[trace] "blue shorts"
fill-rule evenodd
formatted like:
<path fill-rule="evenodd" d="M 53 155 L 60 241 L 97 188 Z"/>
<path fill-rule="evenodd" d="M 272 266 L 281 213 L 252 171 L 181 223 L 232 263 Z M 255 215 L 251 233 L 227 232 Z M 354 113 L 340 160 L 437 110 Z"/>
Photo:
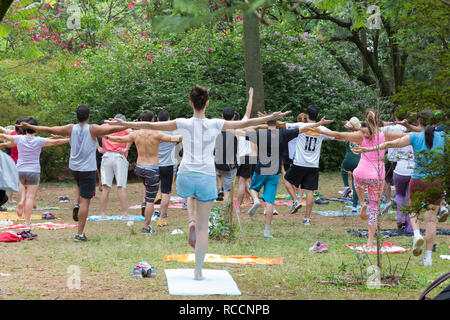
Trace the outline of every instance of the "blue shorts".
<path fill-rule="evenodd" d="M 216 176 L 212 176 L 199 173 L 189 173 L 187 174 L 178 174 L 176 179 L 176 183 L 177 193 L 180 197 L 185 198 L 192 196 L 195 196 L 196 200 L 204 202 L 213 201 L 217 199 L 217 183 Z"/>
<path fill-rule="evenodd" d="M 262 187 L 264 187 L 263 198 L 264 201 L 269 203 L 273 205 L 276 198 L 276 194 L 279 182 L 279 174 L 275 175 L 260 175 L 255 172 L 253 175 L 250 186 L 250 189 L 256 190 L 258 193 Z"/>

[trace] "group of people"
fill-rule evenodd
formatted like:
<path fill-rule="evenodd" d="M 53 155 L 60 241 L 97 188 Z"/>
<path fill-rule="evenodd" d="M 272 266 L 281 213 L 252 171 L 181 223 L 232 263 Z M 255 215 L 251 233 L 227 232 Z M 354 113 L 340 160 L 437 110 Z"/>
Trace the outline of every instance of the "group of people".
<path fill-rule="evenodd" d="M 207 119 L 206 112 L 209 102 L 208 89 L 197 85 L 191 90 L 189 103 L 193 111 L 193 117 L 171 120 L 168 110 L 160 111 L 156 117 L 152 111 L 144 110 L 137 121 L 127 121 L 124 116 L 119 114 L 100 125 L 90 123 L 90 109 L 82 104 L 75 109 L 78 123 L 53 127 L 39 126 L 35 118 L 18 119 L 14 133 L 1 128 L 0 138 L 9 141 L 0 147 L 17 148 L 17 170 L 20 183 L 17 215 L 25 217 L 25 224 L 29 227 L 40 175 L 39 157 L 42 147 L 70 143 L 69 168 L 76 182 L 76 203 L 73 210 L 73 219 L 78 222 L 78 231 L 74 239 L 78 241 L 89 241 L 84 233 L 91 199 L 95 196 L 97 176 L 102 194 L 100 211 L 104 217 L 114 177 L 116 181 L 123 217 L 127 217 L 126 187 L 128 176 L 127 154 L 132 144 L 136 146 L 138 156 L 134 173 L 143 180 L 144 198 L 142 207 L 145 220 L 142 233 L 151 234 L 155 232 L 151 225 L 155 201 L 160 192 L 162 218 L 166 218 L 174 181 L 178 196 L 186 199 L 189 218 L 188 242 L 195 250 L 195 280 L 203 280 L 202 269 L 208 243 L 208 220 L 214 201 L 221 197 L 226 201 L 234 201 L 231 191 L 236 175 L 238 179 L 236 212 L 239 214 L 246 195 L 252 199 L 253 205 L 247 212 L 252 217 L 265 202 L 265 222 L 264 237 L 271 238 L 270 227 L 275 210 L 274 206 L 281 173 L 286 188 L 292 199 L 291 214 L 295 213 L 302 207 L 301 199 L 306 192 L 306 212 L 302 223 L 306 226 L 311 225 L 311 215 L 314 202 L 314 191 L 318 190 L 321 144 L 325 140 L 345 141 L 346 155 L 342 165 L 343 177 L 347 179 L 344 195 L 349 195 L 348 174 L 352 174 L 353 210 L 361 203 L 360 217 L 368 222 L 369 236 L 367 245 L 372 247 L 386 175 L 384 159 L 385 149 L 389 149 L 390 160 L 396 163 L 393 178 L 396 189 L 396 200 L 399 213 L 398 225 L 414 232 L 413 255 L 421 255 L 424 240 L 420 233 L 417 216 L 406 216 L 400 209 L 408 203 L 408 195 L 412 200 L 417 192 L 433 185 L 423 180 L 427 175 L 418 169 L 416 153 L 426 149 L 443 153 L 445 133 L 427 125 L 425 117 L 419 119 L 419 126 L 413 126 L 405 121 L 398 121 L 394 130 L 382 122 L 377 110 L 367 110 L 364 123 L 353 117 L 344 126 L 351 132 L 336 132 L 326 128 L 333 120 L 319 119 L 319 109 L 312 105 L 292 123 L 277 120 L 291 112 L 275 112 L 252 118 L 253 90 L 249 89 L 249 99 L 244 117 L 240 120 L 239 114 L 229 107 L 224 109 L 221 119 Z M 423 265 L 431 265 L 431 251 L 436 232 L 436 214 L 442 199 L 436 197 L 431 204 L 439 206 L 426 210 L 426 251 Z M 178 166 L 175 153 L 177 143 L 182 144 L 182 158 Z M 36 132 L 51 134 L 49 138 L 36 137 Z M 23 235 L 33 237 L 30 229 L 26 229 Z M 365 189 L 368 189 L 369 201 L 365 200 Z"/>

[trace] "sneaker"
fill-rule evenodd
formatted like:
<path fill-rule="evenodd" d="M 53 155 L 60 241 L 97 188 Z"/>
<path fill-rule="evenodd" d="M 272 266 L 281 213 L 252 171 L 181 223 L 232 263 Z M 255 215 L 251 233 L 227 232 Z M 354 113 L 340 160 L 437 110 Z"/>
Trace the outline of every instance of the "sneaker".
<path fill-rule="evenodd" d="M 424 243 L 424 239 L 421 235 L 417 237 L 414 236 L 413 241 L 413 255 L 415 256 L 419 256 L 422 252 L 422 247 Z"/>
<path fill-rule="evenodd" d="M 220 189 L 218 192 L 218 196 L 217 201 L 223 201 L 224 193 L 223 189 Z"/>
<path fill-rule="evenodd" d="M 78 242 L 85 242 L 89 241 L 85 235 L 84 233 L 81 235 L 75 235 L 74 240 Z"/>
<path fill-rule="evenodd" d="M 324 205 L 329 203 L 329 201 L 321 199 L 322 198 L 315 198 L 317 199 L 313 202 L 316 204 L 320 205 Z"/>
<path fill-rule="evenodd" d="M 8 211 L 8 209 L 6 207 L 0 206 L 0 211 L 5 212 L 3 211 Z"/>
<path fill-rule="evenodd" d="M 446 221 L 449 215 L 449 212 L 447 207 L 440 207 L 437 214 L 438 220 L 438 222 L 442 222 L 441 223 Z"/>
<path fill-rule="evenodd" d="M 78 214 L 80 206 L 77 202 L 74 206 L 73 211 L 73 219 L 74 221 L 78 221 Z"/>
<path fill-rule="evenodd" d="M 26 240 L 30 240 L 34 239 L 38 237 L 36 234 L 33 234 L 29 231 L 31 230 L 26 230 L 24 231 L 23 231 L 19 233 L 16 234 L 21 237 L 22 237 L 22 239 Z"/>
<path fill-rule="evenodd" d="M 141 205 L 141 214 L 144 218 L 145 216 L 146 203 L 144 201 Z"/>
<path fill-rule="evenodd" d="M 356 207 L 352 207 L 352 213 L 357 213 L 358 212 L 358 208 Z"/>
<path fill-rule="evenodd" d="M 145 227 L 143 228 L 141 233 L 144 234 L 152 234 L 156 232 L 151 228 L 153 227 L 149 226 L 146 229 Z"/>
<path fill-rule="evenodd" d="M 264 238 L 273 238 L 273 236 L 269 233 L 264 232 Z"/>
<path fill-rule="evenodd" d="M 297 199 L 292 205 L 290 209 L 290 214 L 295 214 L 302 206 L 301 201 L 300 203 Z"/>
<path fill-rule="evenodd" d="M 158 195 L 157 195 L 155 199 L 154 204 L 160 204 L 162 199 L 162 195 L 160 194 Z"/>
<path fill-rule="evenodd" d="M 423 259 L 422 260 L 422 265 L 425 266 L 432 266 L 432 258 L 430 255 L 428 258 L 424 255 Z"/>
<path fill-rule="evenodd" d="M 319 253 L 328 252 L 328 245 L 325 243 L 318 241 L 317 240 L 311 248 L 309 248 L 309 252 L 314 253 L 314 252 Z"/>
<path fill-rule="evenodd" d="M 278 215 L 279 214 L 275 207 L 274 207 L 273 211 L 273 215 Z M 266 215 L 266 207 L 264 207 L 264 215 Z"/>
<path fill-rule="evenodd" d="M 251 208 L 249 209 L 248 214 L 249 216 L 253 216 L 256 212 L 257 210 L 261 205 L 261 203 L 259 202 L 255 202 Z"/>
<path fill-rule="evenodd" d="M 153 215 L 156 217 L 160 217 L 160 211 L 159 210 L 155 210 Z"/>
<path fill-rule="evenodd" d="M 305 218 L 304 220 L 303 218 L 302 224 L 306 226 L 310 226 L 311 225 L 310 220 L 310 219 Z"/>
<path fill-rule="evenodd" d="M 182 208 L 182 210 L 188 210 L 187 203 L 183 203 Z"/>
<path fill-rule="evenodd" d="M 352 191 L 349 187 L 345 187 L 343 193 L 343 197 L 346 198 L 350 196 L 350 194 Z"/>

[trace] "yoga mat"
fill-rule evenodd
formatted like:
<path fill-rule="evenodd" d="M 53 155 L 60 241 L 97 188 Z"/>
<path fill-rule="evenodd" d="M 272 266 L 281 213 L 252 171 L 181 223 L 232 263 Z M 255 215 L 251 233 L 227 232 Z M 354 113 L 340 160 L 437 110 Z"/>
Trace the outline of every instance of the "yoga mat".
<path fill-rule="evenodd" d="M 31 224 L 31 228 L 37 230 L 50 230 L 65 229 L 78 227 L 78 224 L 58 223 L 49 222 L 45 223 L 41 223 Z M 4 229 L 17 230 L 26 229 L 27 227 L 23 224 L 9 224 L 11 225 L 0 224 L 0 229 Z"/>
<path fill-rule="evenodd" d="M 95 216 L 89 216 L 87 220 L 90 221 L 145 221 L 145 217 L 136 215 L 129 215 L 129 218 L 123 218 L 121 217 L 123 216 L 119 215 L 106 216 L 106 218 L 101 218 L 103 217 L 97 215 Z M 157 216 L 153 215 L 151 219 L 151 221 L 155 221 L 157 220 Z"/>
<path fill-rule="evenodd" d="M 396 246 L 389 242 L 384 242 L 380 248 L 380 252 L 381 254 L 402 253 L 409 252 L 409 249 L 406 249 L 402 247 Z M 358 244 L 345 244 L 344 247 L 348 247 L 349 249 L 357 251 L 358 253 L 377 254 L 377 250 L 375 245 L 375 249 L 368 250 L 365 244 L 362 246 Z"/>
<path fill-rule="evenodd" d="M 350 198 L 322 198 L 325 200 L 331 201 L 335 201 L 340 202 L 346 204 L 352 204 L 352 199 Z"/>
<path fill-rule="evenodd" d="M 386 207 L 386 204 L 381 204 L 380 207 L 382 209 Z M 358 204 L 357 209 L 361 209 L 361 206 L 359 205 Z M 352 206 L 346 206 L 346 208 L 352 208 Z M 368 205 L 368 209 L 370 206 L 371 205 Z"/>
<path fill-rule="evenodd" d="M 404 231 L 405 230 L 393 229 L 382 229 L 380 233 L 381 236 L 384 237 L 407 236 L 413 236 L 413 233 L 409 233 Z M 368 236 L 368 230 L 366 229 L 348 229 L 347 232 L 354 235 L 358 237 L 362 237 L 367 238 Z M 436 232 L 437 235 L 450 235 L 450 230 L 448 229 L 437 229 Z M 420 231 L 422 235 L 425 235 L 425 229 L 421 229 Z"/>
<path fill-rule="evenodd" d="M 59 210 L 64 210 L 69 208 L 50 207 L 39 207 L 35 209 L 31 209 L 34 211 L 42 211 Z M 17 206 L 14 206 L 10 207 L 6 207 L 7 211 L 13 212 L 11 211 L 17 211 Z"/>
<path fill-rule="evenodd" d="M 450 260 L 450 255 L 440 255 L 440 258 L 444 260 Z"/>
<path fill-rule="evenodd" d="M 169 204 L 168 208 L 182 208 L 183 204 L 184 203 L 176 203 L 172 204 Z M 139 210 L 141 209 L 141 205 L 135 205 L 128 208 L 134 210 Z M 160 208 L 160 205 L 154 205 L 155 210 Z"/>
<path fill-rule="evenodd" d="M 283 264 L 284 258 L 262 258 L 254 256 L 237 255 L 231 256 L 227 256 L 215 254 L 206 254 L 204 262 L 224 263 L 243 264 Z M 180 255 L 165 255 L 163 261 L 165 262 L 169 261 L 188 262 L 195 262 L 195 254 L 182 254 Z"/>
<path fill-rule="evenodd" d="M 352 212 L 352 210 L 342 210 L 334 211 L 328 210 L 330 211 L 324 210 L 326 211 L 311 211 L 314 213 L 324 216 L 334 217 L 341 216 L 359 216 L 360 214 L 359 210 L 356 212 Z M 393 211 L 390 211 L 386 214 L 394 214 L 397 212 Z"/>
<path fill-rule="evenodd" d="M 289 207 L 292 206 L 292 200 L 277 200 L 274 202 L 274 206 L 285 206 Z M 245 207 L 249 207 L 253 206 L 253 202 L 251 202 L 249 203 L 248 203 L 241 205 Z M 306 201 L 302 201 L 302 206 L 306 206 Z M 234 206 L 236 208 L 238 204 L 236 199 Z M 265 202 L 261 202 L 262 206 L 265 206 L 266 204 Z"/>
<path fill-rule="evenodd" d="M 164 269 L 167 278 L 169 294 L 174 295 L 194 296 L 203 295 L 242 295 L 231 275 L 225 270 L 219 270 L 203 269 L 202 271 L 203 275 L 206 279 L 200 281 L 194 280 L 194 269 Z"/>
<path fill-rule="evenodd" d="M 20 218 L 18 217 L 17 213 L 13 212 L 9 213 L 10 212 L 0 212 L 0 220 L 15 220 L 24 221 L 24 214 L 22 218 Z M 42 219 L 42 215 L 40 214 L 32 214 L 31 216 L 31 220 L 40 220 Z"/>

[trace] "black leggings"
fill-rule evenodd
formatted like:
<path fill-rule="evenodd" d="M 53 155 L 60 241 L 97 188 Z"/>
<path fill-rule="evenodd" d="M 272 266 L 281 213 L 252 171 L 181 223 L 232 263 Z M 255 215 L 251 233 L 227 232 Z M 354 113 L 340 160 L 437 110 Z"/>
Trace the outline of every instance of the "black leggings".
<path fill-rule="evenodd" d="M 0 190 L 0 206 L 3 206 L 8 200 L 8 195 L 7 197 L 6 191 L 2 190 Z"/>

